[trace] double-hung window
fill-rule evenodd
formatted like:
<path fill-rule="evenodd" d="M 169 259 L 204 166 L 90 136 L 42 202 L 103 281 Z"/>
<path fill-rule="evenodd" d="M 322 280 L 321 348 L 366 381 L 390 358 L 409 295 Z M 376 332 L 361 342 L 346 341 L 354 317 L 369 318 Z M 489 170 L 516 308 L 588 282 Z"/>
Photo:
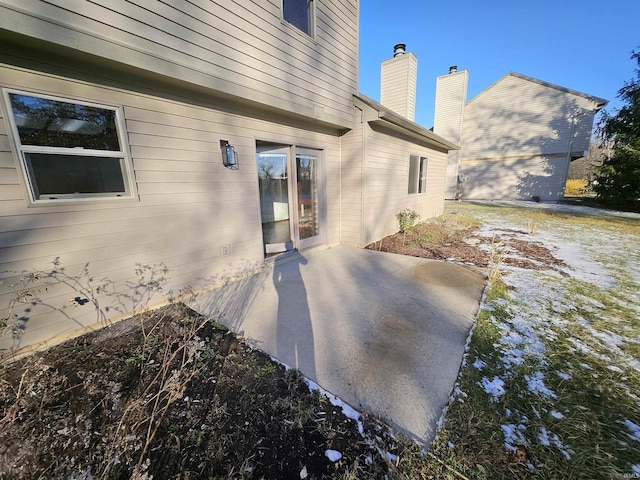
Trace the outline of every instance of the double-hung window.
<path fill-rule="evenodd" d="M 313 0 L 282 0 L 282 11 L 283 19 L 303 32 L 312 37 L 314 34 L 314 4 Z"/>
<path fill-rule="evenodd" d="M 15 91 L 4 91 L 14 137 L 21 159 L 23 171 L 34 203 L 43 203 L 79 199 L 132 197 L 134 188 L 130 161 L 125 144 L 121 110 L 117 108 Z"/>
<path fill-rule="evenodd" d="M 427 187 L 427 180 L 428 160 L 426 157 L 422 157 L 415 155 L 411 155 L 409 165 L 409 176 L 408 193 L 413 194 L 426 193 Z"/>

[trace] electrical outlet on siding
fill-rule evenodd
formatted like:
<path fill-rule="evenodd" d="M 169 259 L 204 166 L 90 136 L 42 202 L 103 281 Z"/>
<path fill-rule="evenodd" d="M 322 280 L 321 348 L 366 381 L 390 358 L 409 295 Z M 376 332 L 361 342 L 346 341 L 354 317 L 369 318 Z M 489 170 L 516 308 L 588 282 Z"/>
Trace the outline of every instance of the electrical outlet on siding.
<path fill-rule="evenodd" d="M 224 256 L 228 256 L 229 254 L 229 245 L 226 245 L 221 247 L 221 255 Z"/>

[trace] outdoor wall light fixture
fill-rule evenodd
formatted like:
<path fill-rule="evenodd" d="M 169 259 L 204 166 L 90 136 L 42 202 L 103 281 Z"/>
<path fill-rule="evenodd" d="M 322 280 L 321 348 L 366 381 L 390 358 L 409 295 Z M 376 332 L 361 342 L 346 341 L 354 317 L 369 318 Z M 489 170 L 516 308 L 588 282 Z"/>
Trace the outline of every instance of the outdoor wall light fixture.
<path fill-rule="evenodd" d="M 220 140 L 220 145 L 222 153 L 222 158 L 224 166 L 231 169 L 239 169 L 237 154 L 234 147 L 226 140 Z"/>

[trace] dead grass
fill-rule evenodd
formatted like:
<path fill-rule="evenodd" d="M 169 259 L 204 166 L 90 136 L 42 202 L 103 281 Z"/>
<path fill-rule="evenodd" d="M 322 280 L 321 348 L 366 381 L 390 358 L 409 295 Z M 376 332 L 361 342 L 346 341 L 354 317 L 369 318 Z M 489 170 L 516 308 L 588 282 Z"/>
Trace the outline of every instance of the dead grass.
<path fill-rule="evenodd" d="M 322 395 L 310 392 L 301 374 L 273 362 L 268 356 L 253 350 L 224 328 L 199 316 L 181 305 L 174 305 L 138 320 L 131 321 L 128 329 L 116 336 L 109 335 L 109 329 L 80 338 L 4 367 L 0 373 L 0 478 L 151 478 L 283 478 L 299 478 L 303 468 L 311 478 L 340 478 L 355 470 L 370 475 L 387 468 L 386 462 L 358 432 L 358 426 Z M 323 453 L 328 449 L 340 451 L 344 458 L 332 463 Z"/>

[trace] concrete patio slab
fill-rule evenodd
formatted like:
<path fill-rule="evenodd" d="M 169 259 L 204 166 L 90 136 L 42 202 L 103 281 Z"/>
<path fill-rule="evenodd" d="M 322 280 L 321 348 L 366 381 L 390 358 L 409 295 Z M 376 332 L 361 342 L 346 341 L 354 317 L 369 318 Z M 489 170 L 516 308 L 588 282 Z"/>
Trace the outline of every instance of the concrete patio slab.
<path fill-rule="evenodd" d="M 334 248 L 300 253 L 283 262 L 269 263 L 262 273 L 198 296 L 190 306 L 204 315 L 223 315 L 220 321 L 254 345 L 284 363 L 298 368 L 309 378 L 357 409 L 379 415 L 412 437 L 428 443 L 432 440 L 437 422 L 450 395 L 459 369 L 467 336 L 476 314 L 485 284 L 485 276 L 475 271 L 450 263 L 340 246 Z"/>

